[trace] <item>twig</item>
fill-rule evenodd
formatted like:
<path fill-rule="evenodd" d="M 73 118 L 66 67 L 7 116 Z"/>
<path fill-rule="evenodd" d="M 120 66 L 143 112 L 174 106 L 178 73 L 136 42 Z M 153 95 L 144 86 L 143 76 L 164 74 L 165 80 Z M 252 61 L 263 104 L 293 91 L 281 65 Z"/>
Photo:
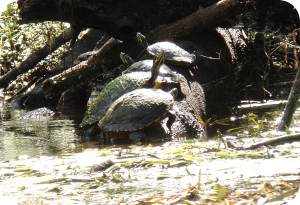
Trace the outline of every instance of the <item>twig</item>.
<path fill-rule="evenodd" d="M 233 145 L 235 149 L 253 149 L 257 148 L 261 146 L 265 146 L 280 142 L 288 140 L 297 141 L 295 140 L 300 140 L 300 133 L 296 133 L 294 134 L 284 135 L 277 137 L 269 139 L 264 140 L 259 142 L 254 143 L 250 145 L 238 146 Z"/>

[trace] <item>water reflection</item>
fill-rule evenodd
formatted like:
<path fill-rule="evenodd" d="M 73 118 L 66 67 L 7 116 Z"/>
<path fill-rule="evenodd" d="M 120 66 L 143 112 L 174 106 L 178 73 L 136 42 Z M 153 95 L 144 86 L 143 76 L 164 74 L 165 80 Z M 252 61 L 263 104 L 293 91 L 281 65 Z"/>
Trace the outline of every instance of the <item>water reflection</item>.
<path fill-rule="evenodd" d="M 82 146 L 79 142 L 79 137 L 75 132 L 75 124 L 73 120 L 65 119 L 61 119 L 61 117 L 57 116 L 52 117 L 46 120 L 36 119 L 38 120 L 21 120 L 17 118 L 27 111 L 23 110 L 15 109 L 6 104 L 2 98 L 0 104 L 0 115 L 1 119 L 0 126 L 0 161 L 13 160 L 17 160 L 20 156 L 27 155 L 31 157 L 43 155 L 56 155 L 67 152 L 79 152 L 82 150 Z"/>

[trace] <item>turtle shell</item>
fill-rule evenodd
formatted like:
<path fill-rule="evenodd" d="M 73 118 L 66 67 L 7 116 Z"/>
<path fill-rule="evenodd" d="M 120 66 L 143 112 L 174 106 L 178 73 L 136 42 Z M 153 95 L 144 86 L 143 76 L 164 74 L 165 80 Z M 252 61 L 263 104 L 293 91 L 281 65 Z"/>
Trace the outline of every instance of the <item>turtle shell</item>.
<path fill-rule="evenodd" d="M 173 43 L 169 42 L 158 42 L 148 46 L 147 49 L 148 53 L 152 55 L 156 55 L 156 54 L 161 52 L 164 51 L 166 55 L 166 60 L 167 60 L 171 63 L 177 65 L 188 65 L 194 62 L 194 61 L 196 57 L 195 55 L 189 53 L 180 47 Z"/>
<path fill-rule="evenodd" d="M 165 92 L 159 89 L 148 89 L 144 88 L 142 89 L 134 90 L 124 95 L 114 102 L 109 109 L 103 119 L 100 120 L 98 124 L 101 130 L 105 132 L 122 132 L 140 130 L 156 122 L 164 117 L 168 112 L 171 108 L 174 102 L 174 97 L 171 93 Z M 173 89 L 172 91 L 176 91 L 177 93 L 177 89 Z"/>
<path fill-rule="evenodd" d="M 163 83 L 178 83 L 179 81 L 176 74 L 166 65 L 164 64 L 160 66 L 159 70 L 159 74 L 157 78 L 157 81 L 159 81 Z M 136 63 L 132 64 L 129 68 L 122 72 L 124 74 L 132 72 L 151 72 L 152 67 L 153 63 L 153 60 L 141 60 L 143 61 L 134 62 Z"/>
<path fill-rule="evenodd" d="M 151 76 L 151 72 L 131 72 L 133 73 L 128 73 L 120 76 L 107 84 L 99 94 L 96 99 L 90 107 L 86 113 L 80 126 L 85 126 L 95 124 L 105 116 L 105 114 L 110 107 L 113 102 L 123 95 L 129 92 L 139 88 L 145 84 L 149 80 Z"/>

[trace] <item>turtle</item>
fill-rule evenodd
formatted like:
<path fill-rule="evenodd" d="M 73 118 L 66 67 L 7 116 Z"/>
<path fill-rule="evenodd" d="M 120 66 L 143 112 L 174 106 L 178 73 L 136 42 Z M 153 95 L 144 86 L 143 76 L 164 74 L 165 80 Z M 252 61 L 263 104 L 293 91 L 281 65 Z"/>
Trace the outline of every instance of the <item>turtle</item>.
<path fill-rule="evenodd" d="M 203 91 L 201 85 L 197 84 L 197 82 L 188 82 L 186 78 L 182 75 L 178 73 L 172 71 L 167 65 L 163 64 L 160 68 L 160 72 L 158 78 L 159 81 L 163 83 L 162 87 L 163 86 L 169 88 L 177 87 L 180 91 L 185 97 L 187 101 L 190 105 L 203 127 L 205 125 L 204 121 L 205 115 L 205 104 L 202 99 L 205 99 Z M 126 53 L 121 53 L 120 56 L 124 64 L 129 64 L 130 66 L 122 73 L 126 73 L 136 71 L 147 71 L 151 70 L 152 60 L 144 60 L 133 63 L 133 61 Z M 167 86 L 163 85 L 167 84 Z M 138 34 L 141 35 L 143 34 Z"/>
<path fill-rule="evenodd" d="M 165 53 L 163 52 L 154 56 L 151 72 L 134 72 L 125 74 L 120 76 L 107 84 L 102 90 L 99 94 L 96 99 L 89 108 L 84 117 L 80 125 L 82 127 L 95 124 L 104 117 L 105 114 L 113 102 L 123 95 L 133 90 L 138 89 L 142 87 L 148 87 L 152 88 L 160 85 L 155 85 L 156 79 L 158 75 L 160 65 L 164 64 L 165 57 Z"/>
<path fill-rule="evenodd" d="M 125 66 L 127 68 L 133 64 L 134 62 L 132 58 L 128 55 L 123 52 L 120 53 L 120 58 Z"/>
<path fill-rule="evenodd" d="M 123 62 L 123 64 L 128 68 L 121 73 L 124 74 L 132 72 L 150 72 L 152 68 L 153 62 L 153 60 L 143 60 L 136 62 L 133 61 L 131 57 L 126 54 L 122 52 L 120 53 L 120 57 Z M 160 66 L 159 70 L 159 74 L 157 78 L 158 81 L 162 83 L 166 83 L 170 84 L 171 83 L 178 84 L 179 82 L 178 78 L 177 80 L 177 75 L 166 65 L 164 64 Z"/>
<path fill-rule="evenodd" d="M 183 49 L 177 45 L 171 42 L 166 41 L 160 42 L 155 43 L 151 45 L 148 45 L 147 41 L 145 36 L 138 32 L 136 35 L 138 41 L 142 46 L 143 48 L 147 50 L 148 54 L 152 56 L 160 52 L 164 51 L 166 54 L 166 60 L 172 64 L 177 65 L 183 65 L 183 66 L 192 64 L 195 61 L 196 57 L 194 54 L 191 54 Z"/>
<path fill-rule="evenodd" d="M 177 88 L 173 88 L 170 92 L 166 92 L 160 89 L 155 89 L 143 88 L 136 90 L 132 91 L 122 96 L 113 103 L 108 110 L 103 118 L 99 121 L 98 125 L 103 132 L 107 134 L 113 138 L 122 138 L 126 137 L 129 132 L 139 131 L 147 127 L 155 124 L 159 122 L 165 117 L 166 117 L 173 105 L 175 99 L 178 93 Z"/>

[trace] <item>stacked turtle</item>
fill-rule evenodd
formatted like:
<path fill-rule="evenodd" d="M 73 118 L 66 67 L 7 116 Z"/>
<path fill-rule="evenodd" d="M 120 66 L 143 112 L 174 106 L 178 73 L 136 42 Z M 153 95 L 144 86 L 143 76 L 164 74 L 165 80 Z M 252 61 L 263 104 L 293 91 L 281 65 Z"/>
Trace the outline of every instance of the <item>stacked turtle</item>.
<path fill-rule="evenodd" d="M 168 42 L 161 42 L 148 46 L 145 38 L 142 34 L 138 33 L 137 38 L 144 47 L 148 54 L 152 56 L 154 60 L 145 60 L 134 62 L 130 57 L 123 53 L 120 54 L 120 57 L 127 68 L 122 75 L 112 81 L 105 86 L 88 110 L 81 124 L 87 135 L 95 130 L 97 124 L 101 130 L 102 136 L 106 136 L 112 138 L 124 138 L 129 137 L 138 140 L 143 136 L 147 137 L 148 130 L 158 125 L 163 132 L 169 134 L 173 123 L 177 119 L 183 121 L 174 112 L 170 115 L 173 105 L 179 103 L 175 101 L 178 92 L 177 87 L 185 96 L 186 85 L 182 83 L 182 76 L 172 71 L 169 67 L 164 64 L 165 61 L 178 65 L 185 65 L 190 64 L 194 61 L 195 56 L 190 54 L 175 44 Z M 164 120 L 167 116 L 169 118 Z"/>

